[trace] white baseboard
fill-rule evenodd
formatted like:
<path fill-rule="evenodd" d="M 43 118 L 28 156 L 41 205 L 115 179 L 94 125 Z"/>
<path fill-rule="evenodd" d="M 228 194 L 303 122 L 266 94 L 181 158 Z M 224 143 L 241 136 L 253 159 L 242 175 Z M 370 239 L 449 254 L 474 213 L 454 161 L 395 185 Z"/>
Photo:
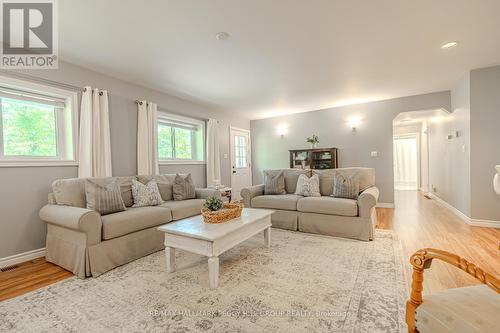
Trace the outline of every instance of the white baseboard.
<path fill-rule="evenodd" d="M 381 208 L 395 208 L 395 207 L 394 203 L 390 203 L 378 202 L 376 205 L 376 207 Z"/>
<path fill-rule="evenodd" d="M 485 227 L 498 228 L 500 229 L 500 221 L 485 220 L 477 219 L 470 219 L 469 224 L 473 226 Z"/>
<path fill-rule="evenodd" d="M 1 268 L 17 264 L 28 261 L 45 256 L 45 248 L 40 248 L 42 249 L 38 249 L 18 254 L 3 258 L 0 258 L 0 268 Z"/>
<path fill-rule="evenodd" d="M 487 227 L 496 228 L 500 228 L 500 221 L 473 219 L 468 216 L 456 208 L 434 194 L 430 192 L 426 193 L 439 204 L 452 212 L 466 223 L 472 226 Z"/>

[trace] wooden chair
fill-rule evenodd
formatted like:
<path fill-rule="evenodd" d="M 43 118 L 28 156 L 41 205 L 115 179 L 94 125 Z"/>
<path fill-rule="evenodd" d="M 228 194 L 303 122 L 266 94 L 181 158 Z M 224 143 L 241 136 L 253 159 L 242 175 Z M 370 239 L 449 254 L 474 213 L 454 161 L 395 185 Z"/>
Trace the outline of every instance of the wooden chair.
<path fill-rule="evenodd" d="M 460 327 L 460 332 L 500 332 L 500 280 L 468 261 L 454 254 L 445 251 L 429 248 L 419 250 L 409 258 L 413 269 L 410 300 L 406 303 L 406 320 L 408 327 L 408 332 L 413 333 L 436 332 L 454 332 L 456 327 Z M 443 292 L 432 294 L 422 300 L 423 282 L 423 276 L 424 270 L 430 268 L 433 259 L 438 259 L 459 268 L 480 281 L 482 285 L 470 287 L 450 289 Z M 422 321 L 417 322 L 419 316 Z"/>

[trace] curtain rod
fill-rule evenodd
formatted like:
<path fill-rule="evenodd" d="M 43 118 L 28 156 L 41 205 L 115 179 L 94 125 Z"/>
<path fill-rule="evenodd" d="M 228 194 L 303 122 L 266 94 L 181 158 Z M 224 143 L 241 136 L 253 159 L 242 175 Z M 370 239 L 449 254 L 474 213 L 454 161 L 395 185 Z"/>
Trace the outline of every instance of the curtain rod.
<path fill-rule="evenodd" d="M 63 83 L 62 83 L 34 76 L 28 74 L 18 73 L 13 72 L 4 70 L 0 70 L 0 74 L 9 77 L 17 79 L 27 80 L 32 82 L 50 85 L 53 86 L 81 92 L 85 88 L 69 84 Z"/>
<path fill-rule="evenodd" d="M 210 118 L 206 118 L 197 116 L 183 114 L 169 110 L 160 106 L 157 106 L 157 110 L 176 115 L 183 117 L 186 117 L 195 119 L 203 121 L 208 121 L 209 119 Z M 144 101 L 140 100 L 135 100 L 134 102 L 137 104 L 142 105 Z M 218 123 L 221 123 L 221 121 L 217 120 Z"/>

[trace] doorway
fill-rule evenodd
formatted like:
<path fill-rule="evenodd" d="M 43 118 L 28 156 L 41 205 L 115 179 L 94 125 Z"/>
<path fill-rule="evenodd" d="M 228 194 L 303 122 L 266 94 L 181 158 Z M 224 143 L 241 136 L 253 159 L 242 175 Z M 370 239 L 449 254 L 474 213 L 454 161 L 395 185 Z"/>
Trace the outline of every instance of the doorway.
<path fill-rule="evenodd" d="M 420 173 L 419 166 L 420 168 L 419 153 L 419 138 L 418 133 L 413 134 L 395 135 L 393 140 L 394 150 L 393 156 L 394 160 L 394 186 L 395 190 L 418 190 L 420 181 L 419 178 Z"/>
<path fill-rule="evenodd" d="M 241 200 L 240 192 L 245 187 L 252 186 L 251 161 L 251 150 L 250 131 L 233 127 L 230 127 L 230 141 L 231 163 L 231 176 L 232 198 L 235 201 Z"/>

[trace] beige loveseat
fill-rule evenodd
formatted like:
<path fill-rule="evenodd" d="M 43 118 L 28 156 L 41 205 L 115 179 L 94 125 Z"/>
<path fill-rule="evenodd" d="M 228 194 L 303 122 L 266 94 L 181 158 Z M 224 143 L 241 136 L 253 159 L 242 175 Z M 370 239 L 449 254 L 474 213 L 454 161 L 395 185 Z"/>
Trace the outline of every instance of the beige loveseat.
<path fill-rule="evenodd" d="M 264 171 L 264 176 L 273 176 L 283 171 L 285 180 L 285 186 L 286 194 L 278 195 L 264 195 L 264 184 L 257 185 L 245 188 L 240 192 L 246 207 L 274 209 L 276 213 L 272 214 L 272 225 L 277 228 L 364 240 L 364 241 L 373 240 L 373 234 L 376 221 L 375 207 L 379 196 L 379 191 L 375 184 L 375 171 L 371 168 L 341 168 L 337 169 L 317 170 L 288 169 Z M 336 198 L 330 196 L 333 190 L 333 173 L 340 173 L 348 176 L 356 174 L 359 179 L 360 193 L 357 200 L 350 199 Z M 300 174 L 304 174 L 310 177 L 315 174 L 319 175 L 321 197 L 305 197 L 295 194 L 297 181 Z"/>
<path fill-rule="evenodd" d="M 196 199 L 177 201 L 172 200 L 172 186 L 175 175 L 161 175 L 156 177 L 163 200 L 170 199 L 160 206 L 132 208 L 133 202 L 131 188 L 133 178 L 143 181 L 148 176 L 114 177 L 96 179 L 105 183 L 114 179 L 120 179 L 122 196 L 127 210 L 120 212 L 101 216 L 98 212 L 86 208 L 85 179 L 63 179 L 54 181 L 52 185 L 53 192 L 49 194 L 49 203 L 40 210 L 39 215 L 41 219 L 47 223 L 46 254 L 47 261 L 54 263 L 72 272 L 80 278 L 99 275 L 118 266 L 160 250 L 164 248 L 164 235 L 157 230 L 158 226 L 172 221 L 199 214 L 206 197 L 211 196 L 220 196 L 219 191 L 208 189 L 196 189 Z"/>

